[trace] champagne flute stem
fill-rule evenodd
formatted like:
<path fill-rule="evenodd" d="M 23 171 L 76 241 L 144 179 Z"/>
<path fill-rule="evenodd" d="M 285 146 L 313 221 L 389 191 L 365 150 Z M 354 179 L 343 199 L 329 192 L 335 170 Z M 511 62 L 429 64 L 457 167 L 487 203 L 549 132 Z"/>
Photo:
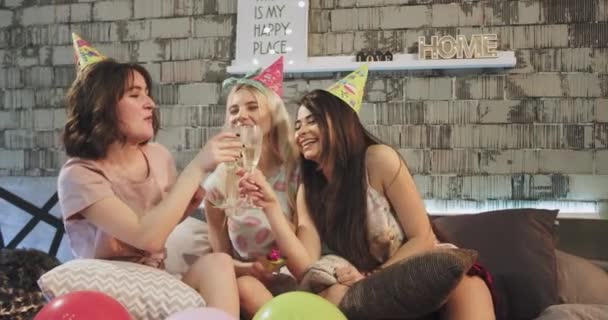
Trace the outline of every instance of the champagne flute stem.
<path fill-rule="evenodd" d="M 252 208 L 255 207 L 251 198 L 250 195 L 247 195 L 246 200 L 247 205 Z M 249 174 L 253 174 L 255 169 L 255 167 L 249 167 L 248 169 L 247 167 L 247 171 Z"/>

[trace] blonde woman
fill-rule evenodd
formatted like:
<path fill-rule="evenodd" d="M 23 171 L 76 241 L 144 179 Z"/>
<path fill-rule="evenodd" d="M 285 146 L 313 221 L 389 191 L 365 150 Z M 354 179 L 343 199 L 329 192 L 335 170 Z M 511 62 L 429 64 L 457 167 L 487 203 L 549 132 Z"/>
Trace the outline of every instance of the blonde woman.
<path fill-rule="evenodd" d="M 294 143 L 294 133 L 288 113 L 280 96 L 282 92 L 282 57 L 278 61 L 256 76 L 237 79 L 228 79 L 224 84 L 232 86 L 227 97 L 226 114 L 226 123 L 230 126 L 249 126 L 256 125 L 262 130 L 263 142 L 260 159 L 257 168 L 265 177 L 277 195 L 279 200 L 283 218 L 289 225 L 293 226 L 295 196 L 297 185 L 295 170 L 298 153 Z M 214 251 L 233 254 L 241 304 L 244 314 L 251 316 L 258 310 L 261 305 L 272 298 L 272 291 L 277 294 L 280 290 L 277 285 L 284 276 L 279 274 L 278 266 L 273 268 L 266 263 L 266 256 L 276 247 L 274 232 L 262 207 L 221 210 L 215 207 L 209 197 L 205 200 L 205 213 L 208 221 L 210 243 Z M 218 174 L 213 174 L 205 183 L 204 188 L 212 195 L 215 187 L 221 182 Z"/>

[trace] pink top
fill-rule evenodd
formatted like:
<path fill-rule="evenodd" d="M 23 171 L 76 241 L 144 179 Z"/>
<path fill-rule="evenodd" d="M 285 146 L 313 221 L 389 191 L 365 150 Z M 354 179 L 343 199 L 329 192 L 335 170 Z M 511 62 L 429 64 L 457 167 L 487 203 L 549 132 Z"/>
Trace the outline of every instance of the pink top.
<path fill-rule="evenodd" d="M 125 203 L 139 216 L 143 215 L 151 208 L 157 205 L 165 196 L 174 183 L 177 175 L 174 161 L 168 150 L 159 144 L 152 143 L 140 147 L 147 161 L 149 172 L 148 176 L 140 181 L 134 181 L 124 177 L 118 172 L 112 170 L 99 161 L 76 158 L 71 158 L 65 163 L 60 172 L 58 182 L 58 193 L 65 227 L 73 253 L 78 258 L 90 258 L 111 259 L 135 262 L 163 269 L 163 261 L 165 257 L 165 252 L 148 252 L 136 248 L 113 237 L 86 220 L 80 213 L 84 209 L 101 200 L 111 197 L 116 197 Z"/>

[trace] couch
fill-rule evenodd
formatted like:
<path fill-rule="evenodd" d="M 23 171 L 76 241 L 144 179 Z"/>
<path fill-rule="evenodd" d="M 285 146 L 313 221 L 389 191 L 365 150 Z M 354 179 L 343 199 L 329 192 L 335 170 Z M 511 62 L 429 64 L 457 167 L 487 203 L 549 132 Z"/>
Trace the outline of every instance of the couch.
<path fill-rule="evenodd" d="M 564 319 L 591 320 L 608 319 L 608 250 L 605 246 L 608 242 L 608 220 L 572 219 L 557 219 L 557 210 L 525 209 L 506 210 L 451 216 L 432 216 L 436 231 L 460 247 L 474 249 L 479 252 L 479 261 L 490 269 L 494 278 L 499 300 L 499 319 L 537 319 L 541 320 Z M 205 222 L 199 219 L 189 218 L 178 227 L 167 242 L 168 253 L 167 268 L 179 271 L 185 269 L 194 256 L 209 252 Z M 196 238 L 196 243 L 187 239 Z"/>
<path fill-rule="evenodd" d="M 489 212 L 470 215 L 436 217 L 433 221 L 438 232 L 443 234 L 459 247 L 476 249 L 479 253 L 479 261 L 492 272 L 498 297 L 498 319 L 583 319 L 587 320 L 608 319 L 608 250 L 604 247 L 608 240 L 608 220 L 570 219 L 556 219 L 557 210 L 518 209 Z"/>
<path fill-rule="evenodd" d="M 608 251 L 604 248 L 608 240 L 608 220 L 556 219 L 557 211 L 532 209 L 517 209 L 456 216 L 432 217 L 437 232 L 448 238 L 453 243 L 461 247 L 475 249 L 479 254 L 479 261 L 491 270 L 498 293 L 498 318 L 511 320 L 528 319 L 548 320 L 559 319 L 593 320 L 608 319 Z M 207 226 L 200 216 L 196 218 L 187 218 L 176 228 L 167 241 L 167 271 L 174 273 L 182 272 L 199 256 L 211 251 L 207 237 Z M 47 293 L 53 289 L 46 287 Z"/>

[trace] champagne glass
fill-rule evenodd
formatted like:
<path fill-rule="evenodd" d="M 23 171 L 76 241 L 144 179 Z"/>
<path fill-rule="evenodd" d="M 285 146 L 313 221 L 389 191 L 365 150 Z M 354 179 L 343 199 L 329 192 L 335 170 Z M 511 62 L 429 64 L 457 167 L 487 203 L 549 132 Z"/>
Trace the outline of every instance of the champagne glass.
<path fill-rule="evenodd" d="M 238 184 L 239 178 L 236 173 L 241 164 L 236 161 L 223 162 L 217 167 L 209 178 L 205 181 L 204 188 L 208 194 L 208 201 L 215 207 L 226 211 L 226 214 L 230 214 L 236 212 L 239 205 L 239 197 Z M 227 124 L 222 131 L 240 134 L 241 127 L 229 124 Z"/>
<path fill-rule="evenodd" d="M 249 125 L 241 127 L 240 135 L 243 146 L 243 154 L 242 161 L 243 167 L 248 173 L 253 173 L 259 162 L 261 155 L 263 139 L 262 129 L 257 125 Z M 248 196 L 244 207 L 256 208 Z"/>

